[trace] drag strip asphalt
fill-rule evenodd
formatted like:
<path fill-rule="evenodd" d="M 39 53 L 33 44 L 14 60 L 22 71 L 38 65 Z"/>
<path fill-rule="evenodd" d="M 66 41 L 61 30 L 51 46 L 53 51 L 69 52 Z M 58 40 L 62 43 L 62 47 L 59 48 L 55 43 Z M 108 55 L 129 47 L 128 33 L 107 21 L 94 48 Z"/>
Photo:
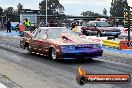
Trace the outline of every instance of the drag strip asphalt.
<path fill-rule="evenodd" d="M 27 54 L 27 51 L 20 48 L 19 45 L 19 38 L 17 37 L 0 37 L 0 56 L 1 56 L 0 60 L 4 62 L 8 62 L 8 63 L 10 67 L 7 66 L 6 70 L 8 68 L 16 70 L 15 72 L 3 70 L 0 68 L 1 72 L 7 75 L 10 79 L 24 88 L 29 88 L 27 87 L 35 88 L 37 84 L 37 88 L 43 88 L 42 86 L 46 86 L 45 88 L 80 88 L 80 85 L 77 84 L 76 79 L 76 72 L 78 67 L 81 66 L 89 73 L 98 74 L 128 74 L 132 75 L 132 73 L 131 56 L 123 55 L 122 57 L 121 55 L 117 53 L 118 54 L 108 52 L 104 52 L 103 56 L 100 58 L 95 58 L 92 63 L 87 60 L 69 60 L 53 61 L 49 59 L 46 57 L 38 55 L 31 55 Z M 132 88 L 132 83 L 128 83 L 130 84 L 87 84 L 82 87 L 84 88 Z M 31 79 L 33 83 L 31 86 L 28 82 L 27 84 L 27 81 L 31 81 Z M 16 68 L 10 68 L 14 66 Z M 21 76 L 18 75 L 21 74 Z"/>

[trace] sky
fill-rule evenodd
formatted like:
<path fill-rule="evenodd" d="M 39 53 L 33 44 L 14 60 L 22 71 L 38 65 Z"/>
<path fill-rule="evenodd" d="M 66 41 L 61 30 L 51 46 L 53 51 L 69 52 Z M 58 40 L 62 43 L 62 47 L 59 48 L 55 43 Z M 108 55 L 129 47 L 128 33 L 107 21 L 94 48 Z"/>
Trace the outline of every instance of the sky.
<path fill-rule="evenodd" d="M 60 3 L 64 6 L 65 10 L 65 14 L 67 15 L 71 15 L 80 16 L 81 14 L 81 12 L 86 11 L 91 11 L 102 14 L 103 13 L 103 9 L 106 8 L 108 12 L 108 16 L 109 14 L 111 3 L 112 0 L 60 0 Z M 19 3 L 21 3 L 24 7 L 24 9 L 31 9 L 38 10 L 39 8 L 39 3 L 43 0 L 0 0 L 0 6 L 4 9 L 8 7 L 12 7 L 16 9 L 17 9 L 18 2 Z M 132 0 L 127 0 L 129 5 L 132 6 Z"/>

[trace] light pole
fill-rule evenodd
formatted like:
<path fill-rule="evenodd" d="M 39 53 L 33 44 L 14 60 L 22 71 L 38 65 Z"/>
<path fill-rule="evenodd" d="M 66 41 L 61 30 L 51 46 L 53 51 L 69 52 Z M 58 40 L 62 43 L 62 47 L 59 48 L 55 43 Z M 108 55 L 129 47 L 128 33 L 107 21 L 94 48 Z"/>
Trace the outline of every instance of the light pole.
<path fill-rule="evenodd" d="M 47 0 L 46 1 L 46 25 L 48 25 L 47 22 L 48 24 L 47 19 Z"/>
<path fill-rule="evenodd" d="M 128 6 L 127 10 L 128 8 L 128 41 L 130 41 L 130 6 Z"/>

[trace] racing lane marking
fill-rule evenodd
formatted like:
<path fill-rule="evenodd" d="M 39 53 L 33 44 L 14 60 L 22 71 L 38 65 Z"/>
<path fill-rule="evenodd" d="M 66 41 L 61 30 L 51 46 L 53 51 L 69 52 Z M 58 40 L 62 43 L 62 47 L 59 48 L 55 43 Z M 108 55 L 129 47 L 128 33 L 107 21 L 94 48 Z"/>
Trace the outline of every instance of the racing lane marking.
<path fill-rule="evenodd" d="M 123 54 L 132 55 L 132 50 L 120 50 L 111 48 L 105 47 L 103 45 L 102 49 L 103 47 L 103 50 L 115 53 L 119 53 Z"/>

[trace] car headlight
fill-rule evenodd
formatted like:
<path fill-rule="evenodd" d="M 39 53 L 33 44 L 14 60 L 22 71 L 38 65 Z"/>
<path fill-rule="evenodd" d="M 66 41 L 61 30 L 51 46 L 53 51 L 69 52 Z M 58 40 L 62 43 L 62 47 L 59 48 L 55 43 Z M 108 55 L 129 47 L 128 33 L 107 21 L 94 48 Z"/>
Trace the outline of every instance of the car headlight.
<path fill-rule="evenodd" d="M 101 48 L 103 47 L 99 44 L 95 44 L 94 43 L 93 48 Z"/>
<path fill-rule="evenodd" d="M 64 50 L 65 49 L 70 50 L 74 50 L 75 48 L 75 46 L 71 45 L 64 45 L 60 47 Z"/>

